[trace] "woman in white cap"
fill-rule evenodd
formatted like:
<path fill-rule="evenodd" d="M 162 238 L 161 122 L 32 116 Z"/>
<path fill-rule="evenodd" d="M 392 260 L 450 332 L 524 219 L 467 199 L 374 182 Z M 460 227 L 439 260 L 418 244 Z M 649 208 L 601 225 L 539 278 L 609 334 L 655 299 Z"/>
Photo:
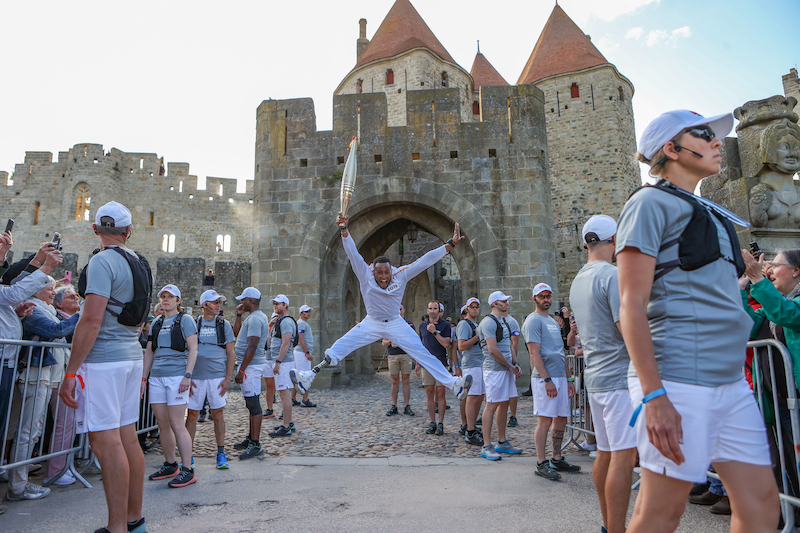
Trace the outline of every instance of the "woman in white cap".
<path fill-rule="evenodd" d="M 180 307 L 181 293 L 175 285 L 168 284 L 158 292 L 160 306 L 164 313 L 153 324 L 144 357 L 142 396 L 149 376 L 149 399 L 152 410 L 156 417 L 165 460 L 163 466 L 148 478 L 154 480 L 173 478 L 167 485 L 172 488 L 184 487 L 197 481 L 193 470 L 192 439 L 184 423 L 192 375 L 196 363 L 198 340 L 196 324 L 191 316 L 183 313 Z M 176 442 L 182 459 L 182 465 L 178 465 L 175 456 Z"/>
<path fill-rule="evenodd" d="M 621 303 L 620 314 L 621 329 L 634 367 L 629 373 L 629 389 L 635 413 L 630 423 L 636 427 L 643 481 L 627 533 L 674 531 L 677 527 L 693 482 L 705 482 L 707 466 L 711 463 L 725 484 L 732 508 L 731 532 L 774 532 L 778 524 L 779 504 L 776 484 L 770 468 L 770 457 L 764 424 L 741 369 L 752 322 L 743 308 L 736 281 L 745 269 L 733 223 L 747 226 L 747 222 L 721 207 L 693 194 L 701 179 L 720 172 L 720 142 L 732 129 L 733 117 L 729 114 L 706 118 L 689 110 L 666 112 L 648 125 L 640 139 L 638 159 L 650 166 L 650 174 L 660 179 L 656 185 L 643 187 L 629 198 L 619 218 L 616 246 Z"/>

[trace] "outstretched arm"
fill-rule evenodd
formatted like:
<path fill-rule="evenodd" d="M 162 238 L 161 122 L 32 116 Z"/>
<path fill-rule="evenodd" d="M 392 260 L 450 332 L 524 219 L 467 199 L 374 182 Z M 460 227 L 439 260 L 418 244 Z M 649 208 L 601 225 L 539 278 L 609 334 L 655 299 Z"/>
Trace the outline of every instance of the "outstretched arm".
<path fill-rule="evenodd" d="M 339 213 L 337 221 L 341 234 L 344 248 L 353 269 L 353 270 L 360 282 L 362 282 L 368 278 L 370 274 L 369 270 L 369 266 L 358 251 L 354 241 L 350 235 L 348 229 L 349 217 Z"/>
<path fill-rule="evenodd" d="M 429 252 L 414 262 L 405 267 L 403 267 L 398 271 L 397 276 L 402 277 L 406 280 L 410 280 L 443 258 L 448 253 L 452 250 L 454 246 L 460 243 L 464 238 L 460 231 L 460 226 L 456 222 L 452 239 L 443 246 L 435 249 Z M 453 244 L 450 244 L 451 240 Z"/>

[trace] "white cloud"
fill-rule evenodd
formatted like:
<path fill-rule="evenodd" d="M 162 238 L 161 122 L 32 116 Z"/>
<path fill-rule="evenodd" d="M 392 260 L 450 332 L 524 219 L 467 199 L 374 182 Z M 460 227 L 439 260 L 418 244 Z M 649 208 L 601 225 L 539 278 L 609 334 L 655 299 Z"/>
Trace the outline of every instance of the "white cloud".
<path fill-rule="evenodd" d="M 625 39 L 633 39 L 637 40 L 642 36 L 643 32 L 643 28 L 641 27 L 636 27 L 629 29 L 625 37 Z"/>
<path fill-rule="evenodd" d="M 682 37 L 687 38 L 691 36 L 691 30 L 689 26 L 686 26 L 679 28 L 672 31 L 672 35 L 674 39 Z"/>
<path fill-rule="evenodd" d="M 691 36 L 691 30 L 689 26 L 685 26 L 680 28 L 671 31 L 671 32 L 664 30 L 651 30 L 648 34 L 646 40 L 647 46 L 651 47 L 663 44 L 671 45 L 675 46 L 679 38 L 687 38 Z"/>
<path fill-rule="evenodd" d="M 669 33 L 664 30 L 651 30 L 647 36 L 646 42 L 647 46 L 651 47 L 655 46 L 659 44 L 669 37 Z"/>
<path fill-rule="evenodd" d="M 619 44 L 612 40 L 605 37 L 601 37 L 596 41 L 592 41 L 595 45 L 603 54 L 607 54 L 614 51 L 619 48 Z"/>

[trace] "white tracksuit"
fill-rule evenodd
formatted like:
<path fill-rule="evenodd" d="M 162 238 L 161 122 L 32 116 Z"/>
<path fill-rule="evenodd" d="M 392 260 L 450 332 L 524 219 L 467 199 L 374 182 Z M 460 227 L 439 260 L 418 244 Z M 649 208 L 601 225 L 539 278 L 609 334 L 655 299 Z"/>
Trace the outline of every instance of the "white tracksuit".
<path fill-rule="evenodd" d="M 397 345 L 427 370 L 438 381 L 448 387 L 453 388 L 457 379 L 446 370 L 441 362 L 426 349 L 420 338 L 399 315 L 399 311 L 407 284 L 412 279 L 443 258 L 447 253 L 444 245 L 429 252 L 415 262 L 398 268 L 392 266 L 392 278 L 388 287 L 384 289 L 379 287 L 374 277 L 371 266 L 361 257 L 350 234 L 342 239 L 344 248 L 360 284 L 361 293 L 368 315 L 324 352 L 331 358 L 332 364 L 336 364 L 357 349 L 371 343 L 385 338 Z"/>

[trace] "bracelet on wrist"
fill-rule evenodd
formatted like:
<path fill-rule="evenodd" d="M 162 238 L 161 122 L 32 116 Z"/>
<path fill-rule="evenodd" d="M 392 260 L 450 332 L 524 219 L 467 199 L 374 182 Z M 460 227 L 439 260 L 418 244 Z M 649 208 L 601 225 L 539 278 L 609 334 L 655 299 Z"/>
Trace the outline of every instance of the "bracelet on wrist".
<path fill-rule="evenodd" d="M 456 245 L 451 237 L 447 242 L 446 240 L 446 244 L 448 244 L 452 247 L 454 248 Z"/>
<path fill-rule="evenodd" d="M 241 317 L 244 315 L 239 313 L 238 313 L 237 312 L 236 317 Z"/>
<path fill-rule="evenodd" d="M 633 428 L 637 419 L 644 405 L 654 399 L 667 394 L 667 391 L 662 387 L 651 392 L 643 397 L 639 405 L 635 408 L 630 421 L 629 424 Z"/>
<path fill-rule="evenodd" d="M 567 381 L 570 382 L 574 382 L 574 377 L 571 377 L 567 378 Z"/>

